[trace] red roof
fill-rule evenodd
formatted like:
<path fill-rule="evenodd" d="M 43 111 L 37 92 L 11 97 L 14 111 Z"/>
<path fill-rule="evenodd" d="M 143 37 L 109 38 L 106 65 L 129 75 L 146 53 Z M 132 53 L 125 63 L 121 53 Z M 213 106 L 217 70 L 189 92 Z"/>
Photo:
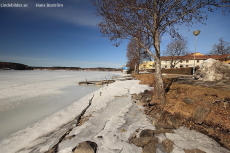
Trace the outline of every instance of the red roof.
<path fill-rule="evenodd" d="M 195 56 L 195 59 L 200 59 L 205 60 L 210 58 L 214 59 L 218 59 L 225 58 L 229 56 L 230 56 L 230 54 L 225 54 L 227 55 L 201 55 Z M 190 55 L 182 56 L 175 56 L 173 59 L 173 56 L 162 56 L 161 59 L 162 60 L 179 59 L 183 59 L 184 60 L 189 59 L 187 60 L 192 59 L 190 60 L 194 59 L 194 58 L 193 54 L 188 54 Z"/>

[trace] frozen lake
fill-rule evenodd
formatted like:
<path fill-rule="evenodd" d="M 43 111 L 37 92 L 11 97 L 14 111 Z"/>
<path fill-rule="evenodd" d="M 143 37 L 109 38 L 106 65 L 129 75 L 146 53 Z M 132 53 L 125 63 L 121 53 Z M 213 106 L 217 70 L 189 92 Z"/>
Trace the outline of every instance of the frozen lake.
<path fill-rule="evenodd" d="M 115 75 L 123 75 L 118 72 L 98 72 L 76 71 L 0 71 L 0 136 L 0 140 L 18 131 L 23 129 L 32 124 L 68 106 L 74 102 L 81 98 L 87 94 L 92 92 L 100 88 L 102 86 L 79 86 L 78 83 L 79 81 L 92 80 L 101 80 L 106 78 L 109 79 Z"/>

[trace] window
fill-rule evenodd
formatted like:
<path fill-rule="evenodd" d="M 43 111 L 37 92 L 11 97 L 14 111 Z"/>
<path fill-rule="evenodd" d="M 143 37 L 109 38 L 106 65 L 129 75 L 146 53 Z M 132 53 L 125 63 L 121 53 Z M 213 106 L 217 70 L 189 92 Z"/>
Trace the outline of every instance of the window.
<path fill-rule="evenodd" d="M 197 63 L 199 63 L 199 60 L 197 60 Z"/>
<path fill-rule="evenodd" d="M 186 63 L 190 62 L 188 61 L 190 60 L 186 60 Z"/>
<path fill-rule="evenodd" d="M 188 65 L 185 66 L 188 67 Z"/>
<path fill-rule="evenodd" d="M 184 60 L 180 60 L 180 63 L 184 62 L 182 61 Z"/>

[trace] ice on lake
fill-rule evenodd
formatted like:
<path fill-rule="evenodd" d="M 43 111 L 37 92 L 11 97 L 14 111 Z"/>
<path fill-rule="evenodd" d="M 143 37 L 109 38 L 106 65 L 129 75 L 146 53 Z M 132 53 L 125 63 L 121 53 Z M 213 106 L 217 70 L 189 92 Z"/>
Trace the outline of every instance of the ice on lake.
<path fill-rule="evenodd" d="M 92 92 L 100 88 L 100 86 L 79 86 L 78 83 L 79 81 L 92 80 L 101 80 L 106 78 L 108 79 L 115 75 L 120 75 L 120 73 L 110 72 L 99 72 L 77 71 L 0 71 L 0 136 L 0 140 L 42 119 L 68 106 L 79 99 L 87 94 Z"/>

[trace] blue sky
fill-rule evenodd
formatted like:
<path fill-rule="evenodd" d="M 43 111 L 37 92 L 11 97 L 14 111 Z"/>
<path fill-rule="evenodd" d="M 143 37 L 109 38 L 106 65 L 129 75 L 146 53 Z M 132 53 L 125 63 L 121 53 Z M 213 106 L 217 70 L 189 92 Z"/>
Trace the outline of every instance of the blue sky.
<path fill-rule="evenodd" d="M 96 25 L 101 21 L 101 18 L 94 15 L 95 11 L 94 7 L 90 4 L 90 0 L 1 0 L 0 4 L 5 3 L 17 3 L 28 4 L 28 8 L 6 8 L 0 7 L 0 61 L 21 63 L 32 66 L 62 66 L 85 67 L 113 67 L 120 68 L 126 64 L 126 49 L 128 41 L 125 41 L 118 47 L 113 46 L 111 42 L 106 37 L 102 37 L 100 30 Z M 230 16 L 222 16 L 220 11 L 213 13 L 209 13 L 208 19 L 205 24 L 207 25 L 197 24 L 190 28 L 190 32 L 186 26 L 179 26 L 179 32 L 188 39 L 190 52 L 194 52 L 194 42 L 195 38 L 192 33 L 195 30 L 202 30 L 198 38 L 197 51 L 206 54 L 211 50 L 213 44 L 218 43 L 219 38 L 223 37 L 225 41 L 230 41 L 230 32 L 229 28 L 230 22 Z M 56 3 L 63 4 L 63 7 L 59 8 L 41 8 L 35 7 L 36 3 L 44 4 L 49 3 Z M 171 40 L 170 36 L 164 35 L 162 39 L 161 50 L 164 51 L 166 46 Z"/>

